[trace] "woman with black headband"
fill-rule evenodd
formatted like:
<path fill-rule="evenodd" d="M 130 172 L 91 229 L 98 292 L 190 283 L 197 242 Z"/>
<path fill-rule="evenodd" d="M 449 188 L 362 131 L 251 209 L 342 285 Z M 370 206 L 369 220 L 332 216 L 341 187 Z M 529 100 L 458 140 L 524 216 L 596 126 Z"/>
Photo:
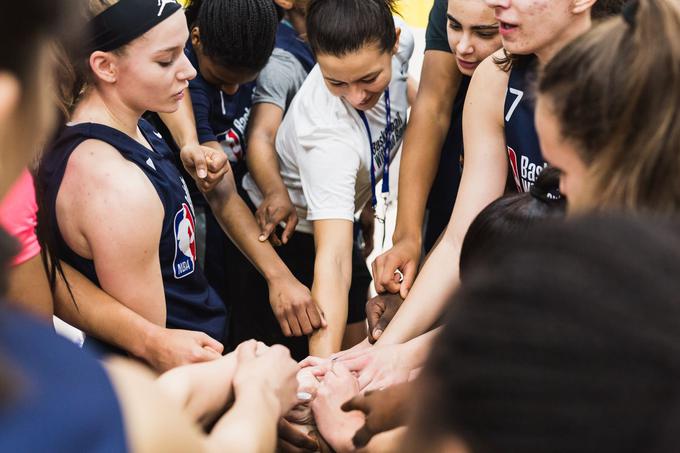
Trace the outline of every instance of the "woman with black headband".
<path fill-rule="evenodd" d="M 145 370 L 122 359 L 106 364 L 106 370 L 85 351 L 79 350 L 38 321 L 15 311 L 2 302 L 0 306 L 0 451 L 102 452 L 151 451 L 273 451 L 275 447 L 276 421 L 281 413 L 287 410 L 295 398 L 295 374 L 297 367 L 283 347 L 266 348 L 251 342 L 243 345 L 237 352 L 206 364 L 177 368 L 156 380 Z M 49 107 L 51 81 L 48 76 L 57 69 L 50 55 L 51 41 L 73 24 L 64 19 L 70 15 L 72 3 L 67 0 L 27 0 L 6 5 L 0 18 L 0 158 L 0 198 L 4 195 L 50 132 L 54 112 Z M 0 265 L 4 271 L 13 248 L 0 231 Z M 6 271 L 0 275 L 0 297 L 6 288 Z M 172 26 L 173 19 L 170 15 L 159 27 Z M 31 15 L 30 25 L 14 18 Z M 147 34 L 149 45 L 155 41 L 155 35 Z M 226 407 L 235 400 L 225 415 Z M 267 372 L 273 367 L 278 373 Z"/>
<path fill-rule="evenodd" d="M 47 215 L 43 231 L 54 246 L 50 252 L 81 272 L 126 306 L 158 325 L 204 332 L 218 340 L 223 339 L 226 323 L 226 308 L 215 292 L 211 289 L 197 264 L 194 210 L 185 182 L 174 165 L 170 149 L 151 126 L 140 118 L 144 111 L 170 112 L 176 110 L 183 98 L 188 81 L 197 74 L 182 51 L 189 33 L 179 4 L 146 0 L 123 0 L 108 8 L 102 3 L 96 3 L 99 13 L 90 22 L 92 37 L 85 50 L 76 56 L 74 68 L 79 83 L 69 83 L 65 91 L 75 94 L 65 108 L 72 120 L 63 129 L 42 160 L 39 173 L 39 199 Z M 219 219 L 238 245 L 275 284 L 281 296 L 309 291 L 295 280 L 268 243 L 258 241 L 256 223 L 244 205 L 245 216 L 233 209 L 234 189 L 225 179 L 207 196 Z M 121 325 L 133 335 L 135 326 Z"/>

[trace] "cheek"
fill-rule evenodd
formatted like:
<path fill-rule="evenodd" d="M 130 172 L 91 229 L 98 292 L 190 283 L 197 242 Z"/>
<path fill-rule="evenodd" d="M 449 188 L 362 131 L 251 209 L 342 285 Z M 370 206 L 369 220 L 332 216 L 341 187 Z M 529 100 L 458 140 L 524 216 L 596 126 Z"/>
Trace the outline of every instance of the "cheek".
<path fill-rule="evenodd" d="M 500 35 L 499 37 L 493 39 L 487 40 L 480 40 L 476 43 L 475 48 L 476 55 L 479 61 L 483 60 L 496 51 L 501 48 L 501 44 Z"/>

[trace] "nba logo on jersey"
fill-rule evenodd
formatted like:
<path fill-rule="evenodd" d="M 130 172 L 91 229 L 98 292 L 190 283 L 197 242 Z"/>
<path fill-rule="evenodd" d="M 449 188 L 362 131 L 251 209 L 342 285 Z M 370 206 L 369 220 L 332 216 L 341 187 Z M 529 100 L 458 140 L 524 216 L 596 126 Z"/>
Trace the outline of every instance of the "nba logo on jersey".
<path fill-rule="evenodd" d="M 176 214 L 174 220 L 175 246 L 175 255 L 173 264 L 174 276 L 177 280 L 193 273 L 195 268 L 196 258 L 195 229 L 195 223 L 191 209 L 187 203 L 182 203 L 182 207 Z"/>
<path fill-rule="evenodd" d="M 218 140 L 221 141 L 222 147 L 230 162 L 235 163 L 239 162 L 243 156 L 243 152 L 241 142 L 239 136 L 233 128 L 217 136 Z"/>

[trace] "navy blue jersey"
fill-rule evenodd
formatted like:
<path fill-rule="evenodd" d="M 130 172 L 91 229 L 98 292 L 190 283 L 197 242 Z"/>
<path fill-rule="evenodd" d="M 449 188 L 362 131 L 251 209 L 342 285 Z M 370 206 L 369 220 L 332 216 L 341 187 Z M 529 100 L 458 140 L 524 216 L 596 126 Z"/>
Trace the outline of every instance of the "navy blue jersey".
<path fill-rule="evenodd" d="M 226 309 L 216 293 L 211 289 L 196 260 L 195 225 L 192 201 L 186 185 L 175 164 L 171 150 L 149 123 L 141 119 L 138 126 L 153 150 L 148 149 L 127 135 L 115 129 L 100 124 L 88 123 L 65 127 L 56 141 L 47 152 L 42 162 L 39 177 L 44 188 L 46 205 L 50 208 L 51 231 L 55 234 L 57 255 L 98 285 L 94 262 L 77 255 L 64 241 L 57 225 L 56 212 L 56 200 L 69 158 L 77 146 L 87 139 L 96 139 L 110 144 L 126 159 L 134 163 L 143 171 L 155 188 L 165 211 L 158 251 L 159 255 L 167 309 L 166 327 L 202 331 L 221 341 L 226 324 Z"/>
<path fill-rule="evenodd" d="M 537 59 L 532 56 L 521 62 L 511 70 L 505 101 L 504 114 L 504 127 L 507 150 L 514 179 L 517 190 L 521 192 L 527 192 L 546 165 L 542 155 L 534 123 L 534 95 L 532 88 L 535 81 Z"/>
<path fill-rule="evenodd" d="M 307 73 L 309 73 L 316 63 L 310 45 L 300 38 L 297 32 L 289 22 L 283 19 L 278 25 L 276 37 L 275 47 L 286 51 L 292 54 L 300 63 Z"/>
<path fill-rule="evenodd" d="M 85 351 L 80 350 L 56 334 L 52 328 L 7 308 L 0 307 L 0 356 L 3 378 L 9 381 L 10 396 L 0 401 L 0 452 L 127 452 L 127 448 L 121 410 L 112 385 L 100 364 Z"/>
<path fill-rule="evenodd" d="M 236 163 L 242 160 L 246 152 L 246 128 L 252 105 L 252 95 L 255 85 L 255 81 L 240 85 L 235 95 L 227 95 L 217 87 L 208 83 L 201 75 L 197 59 L 192 45 L 189 41 L 184 50 L 187 57 L 197 71 L 197 76 L 189 82 L 189 88 L 194 114 L 199 143 L 203 143 L 211 141 L 219 142 L 232 163 Z"/>

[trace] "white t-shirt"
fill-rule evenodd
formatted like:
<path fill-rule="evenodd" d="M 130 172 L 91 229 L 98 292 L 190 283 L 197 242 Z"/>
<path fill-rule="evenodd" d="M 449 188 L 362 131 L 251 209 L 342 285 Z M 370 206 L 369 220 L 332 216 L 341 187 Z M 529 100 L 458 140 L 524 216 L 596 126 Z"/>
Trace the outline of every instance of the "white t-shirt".
<path fill-rule="evenodd" d="M 321 72 L 317 64 L 310 73 L 294 99 L 277 133 L 276 146 L 282 179 L 298 212 L 299 222 L 295 230 L 313 234 L 311 220 L 339 219 L 354 220 L 356 214 L 371 198 L 370 158 L 371 154 L 367 132 L 363 121 L 355 109 L 343 99 L 332 95 L 326 86 Z M 407 87 L 408 63 L 413 51 L 414 44 L 413 35 L 399 19 L 395 19 L 395 24 L 401 28 L 398 53 L 392 58 L 392 77 L 389 88 L 392 130 L 390 157 L 392 159 L 400 146 L 407 121 Z M 377 104 L 365 113 L 368 120 L 375 151 L 374 157 L 377 182 L 382 178 L 386 129 L 386 106 L 383 94 Z M 261 204 L 263 197 L 249 173 L 243 180 L 243 186 L 256 206 Z"/>

